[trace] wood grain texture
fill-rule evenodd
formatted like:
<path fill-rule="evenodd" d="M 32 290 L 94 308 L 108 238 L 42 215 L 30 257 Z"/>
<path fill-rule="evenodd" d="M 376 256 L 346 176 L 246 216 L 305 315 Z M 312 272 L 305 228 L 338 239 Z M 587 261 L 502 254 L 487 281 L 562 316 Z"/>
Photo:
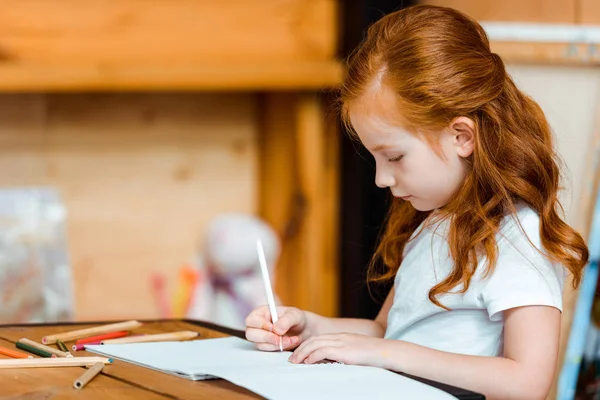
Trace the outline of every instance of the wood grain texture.
<path fill-rule="evenodd" d="M 476 0 L 423 0 L 419 3 L 451 7 L 459 10 L 478 20 L 495 21 L 519 21 L 536 22 L 559 23 L 575 23 L 576 15 L 576 2 L 580 0 L 530 0 L 526 1 L 518 0 L 507 0 L 499 2 L 495 2 Z"/>
<path fill-rule="evenodd" d="M 276 90 L 318 90 L 324 87 L 335 87 L 340 84 L 344 71 L 340 62 L 335 60 L 319 61 L 300 61 L 289 63 L 263 61 L 250 63 L 243 60 L 236 63 L 215 63 L 185 66 L 125 66 L 113 67 L 91 66 L 51 66 L 4 64 L 0 61 L 0 92 L 36 93 L 41 92 L 118 92 L 135 91 L 139 92 L 158 91 L 253 91 Z"/>
<path fill-rule="evenodd" d="M 524 42 L 504 42 L 494 41 L 490 43 L 492 51 L 500 55 L 506 63 L 521 64 L 554 65 L 575 66 L 579 65 L 584 66 L 595 66 L 600 65 L 600 46 L 586 43 L 546 43 Z"/>
<path fill-rule="evenodd" d="M 337 219 L 338 215 L 337 190 L 339 158 L 334 120 L 328 120 L 321 95 L 316 94 L 271 94 L 263 97 L 262 102 L 260 145 L 262 163 L 260 167 L 260 213 L 283 237 L 283 250 L 277 266 L 275 289 L 283 304 L 297 307 L 328 316 L 337 316 L 338 310 Z"/>
<path fill-rule="evenodd" d="M 113 364 L 104 367 L 103 372 L 85 387 L 81 392 L 91 399 L 118 398 L 147 398 L 151 399 L 166 398 L 193 399 L 256 399 L 261 398 L 253 393 L 222 380 L 200 381 L 195 382 L 131 364 L 115 360 Z M 83 368 L 68 368 L 70 374 L 65 374 L 66 369 L 52 370 L 35 375 L 35 379 L 24 380 L 27 384 L 14 387 L 14 395 L 37 391 L 41 393 L 58 393 L 70 396 L 77 392 L 72 386 L 75 379 L 81 375 Z M 75 329 L 83 329 L 95 325 L 78 325 L 76 326 L 66 326 L 0 327 L 0 344 L 9 346 L 25 334 L 32 340 L 39 340 L 44 336 Z M 194 330 L 200 333 L 201 339 L 229 336 L 223 333 L 181 321 L 166 321 L 164 322 L 145 322 L 143 326 L 133 332 L 140 333 L 156 334 L 184 330 Z M 80 350 L 75 356 L 93 356 L 95 354 Z M 115 397 L 102 397 L 105 391 L 109 395 L 114 392 Z M 16 378 L 12 375 L 5 376 L 14 380 L 22 379 L 20 375 Z M 12 371 L 0 371 L 0 380 L 4 373 Z M 98 392 L 89 389 L 98 388 Z"/>
<path fill-rule="evenodd" d="M 76 95 L 2 95 L 0 101 L 0 185 L 10 187 L 33 186 L 53 186 L 59 190 L 67 209 L 68 244 L 74 280 L 76 319 L 83 320 L 148 318 L 159 316 L 151 291 L 151 275 L 157 272 L 166 275 L 168 294 L 174 291 L 179 266 L 194 259 L 208 222 L 217 214 L 229 212 L 255 213 L 257 206 L 257 184 L 256 115 L 254 97 L 250 95 L 149 94 L 145 95 L 80 94 Z"/>
<path fill-rule="evenodd" d="M 86 370 L 80 366 L 71 368 L 13 369 L 0 369 L 0 380 L 3 384 L 1 391 L 2 399 L 12 399 L 37 400 L 57 398 L 64 399 L 72 399 L 79 398 L 83 395 L 90 399 L 137 399 L 141 398 L 153 400 L 165 399 L 165 397 L 152 392 L 114 379 L 104 374 L 98 376 L 84 388 L 83 392 L 79 393 L 72 388 L 73 382 Z M 0 338 L 0 347 L 15 348 L 14 341 L 10 341 Z M 0 360 L 8 358 L 0 354 Z M 107 366 L 105 371 L 109 370 L 113 366 Z M 0 332 L 0 337 L 4 336 Z"/>
<path fill-rule="evenodd" d="M 208 0 L 154 1 L 132 0 L 80 2 L 75 0 L 28 0 L 18 1 L 0 0 L 0 91 L 146 90 L 175 89 L 181 90 L 319 88 L 324 84 L 339 84 L 341 68 L 335 60 L 338 24 L 336 0 L 262 0 L 258 3 L 242 0 L 219 2 Z"/>
<path fill-rule="evenodd" d="M 596 0 L 577 0 L 577 5 L 576 22 L 580 24 L 587 24 L 596 25 L 600 24 L 600 3 Z"/>

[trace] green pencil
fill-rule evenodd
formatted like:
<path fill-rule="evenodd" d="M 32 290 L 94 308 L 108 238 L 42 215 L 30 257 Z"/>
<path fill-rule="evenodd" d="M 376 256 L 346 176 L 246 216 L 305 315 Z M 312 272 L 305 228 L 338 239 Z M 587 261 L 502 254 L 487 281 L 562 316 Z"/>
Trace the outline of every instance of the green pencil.
<path fill-rule="evenodd" d="M 66 346 L 61 340 L 57 340 L 57 346 L 60 350 L 65 352 L 69 352 L 69 350 Z"/>
<path fill-rule="evenodd" d="M 18 348 L 37 355 L 41 357 L 45 357 L 49 358 L 52 357 L 56 357 L 56 356 L 47 351 L 41 350 L 29 345 L 20 342 L 16 342 L 16 347 Z"/>

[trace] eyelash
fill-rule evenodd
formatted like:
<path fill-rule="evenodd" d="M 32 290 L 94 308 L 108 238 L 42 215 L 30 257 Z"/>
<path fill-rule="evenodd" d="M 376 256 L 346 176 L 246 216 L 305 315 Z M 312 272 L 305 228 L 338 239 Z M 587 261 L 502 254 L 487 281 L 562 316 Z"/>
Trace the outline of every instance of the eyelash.
<path fill-rule="evenodd" d="M 399 155 L 401 156 L 398 156 L 388 159 L 389 162 L 396 162 L 401 160 L 404 156 L 403 155 Z"/>

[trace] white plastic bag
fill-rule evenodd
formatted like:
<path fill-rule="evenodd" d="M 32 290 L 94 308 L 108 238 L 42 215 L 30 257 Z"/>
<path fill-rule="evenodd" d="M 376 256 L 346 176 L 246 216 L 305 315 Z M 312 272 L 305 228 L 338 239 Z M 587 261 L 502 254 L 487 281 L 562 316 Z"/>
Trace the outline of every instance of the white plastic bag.
<path fill-rule="evenodd" d="M 50 188 L 24 188 L 22 189 L 0 189 L 0 323 L 49 322 L 63 321 L 72 319 L 74 306 L 71 273 L 68 257 L 65 229 L 66 211 L 56 191 Z"/>

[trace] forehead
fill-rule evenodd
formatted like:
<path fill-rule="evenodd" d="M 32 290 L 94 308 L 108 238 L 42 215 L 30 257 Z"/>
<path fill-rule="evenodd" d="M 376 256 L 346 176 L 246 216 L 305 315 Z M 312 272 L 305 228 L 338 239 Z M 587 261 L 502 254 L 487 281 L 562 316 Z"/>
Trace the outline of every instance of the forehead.
<path fill-rule="evenodd" d="M 425 141 L 436 153 L 440 151 L 439 134 L 443 129 L 433 131 L 430 127 L 424 131 L 412 124 L 407 123 L 402 111 L 401 103 L 394 91 L 384 84 L 370 86 L 367 91 L 358 98 L 346 105 L 347 118 L 363 144 L 370 150 L 375 147 L 382 146 L 390 147 L 403 141 L 409 142 L 415 140 Z"/>
<path fill-rule="evenodd" d="M 402 126 L 394 100 L 390 99 L 388 95 L 381 94 L 379 95 L 368 95 L 350 104 L 347 109 L 349 121 L 363 144 L 370 150 L 385 146 L 391 146 L 400 142 L 415 138 L 415 136 Z"/>

